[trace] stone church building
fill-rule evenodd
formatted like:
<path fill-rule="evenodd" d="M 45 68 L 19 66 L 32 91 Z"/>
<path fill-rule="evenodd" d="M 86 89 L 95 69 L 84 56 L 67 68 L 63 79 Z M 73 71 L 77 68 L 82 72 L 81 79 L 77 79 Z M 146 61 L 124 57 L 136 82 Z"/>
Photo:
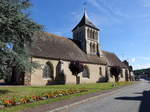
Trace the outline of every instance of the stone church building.
<path fill-rule="evenodd" d="M 128 76 L 129 76 L 129 72 L 128 67 L 124 65 L 118 57 L 113 53 L 105 51 L 102 50 L 100 46 L 101 46 L 100 39 L 99 34 L 100 36 L 100 29 L 95 26 L 89 19 L 86 13 L 87 12 L 85 12 L 81 20 L 72 31 L 73 35 L 73 39 L 69 39 L 65 37 L 60 36 L 49 33 L 46 33 L 46 36 L 41 39 L 36 40 L 35 45 L 30 47 L 31 57 L 31 61 L 35 61 L 39 63 L 42 67 L 35 70 L 33 70 L 35 71 L 26 75 L 25 74 L 24 84 L 27 85 L 39 85 L 60 84 L 73 84 L 96 83 L 106 81 L 114 81 L 114 77 L 110 74 L 110 68 L 113 66 L 119 66 L 122 68 L 122 72 L 120 76 L 120 81 L 125 81 Z M 84 66 L 84 70 L 83 72 L 79 74 L 77 80 L 76 78 L 71 72 L 69 68 L 69 65 L 71 61 L 77 61 L 81 62 Z"/>

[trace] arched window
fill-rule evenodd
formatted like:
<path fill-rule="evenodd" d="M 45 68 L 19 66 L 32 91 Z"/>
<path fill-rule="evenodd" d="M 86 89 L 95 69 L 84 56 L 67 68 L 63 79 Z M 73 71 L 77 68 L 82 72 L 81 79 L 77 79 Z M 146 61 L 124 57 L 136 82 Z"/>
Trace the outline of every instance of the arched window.
<path fill-rule="evenodd" d="M 95 39 L 95 31 L 93 31 L 93 39 Z"/>
<path fill-rule="evenodd" d="M 95 32 L 95 38 L 97 41 L 97 32 Z"/>
<path fill-rule="evenodd" d="M 90 43 L 90 53 L 92 53 L 92 43 Z"/>
<path fill-rule="evenodd" d="M 97 41 L 98 39 L 98 32 L 95 32 L 95 37 Z"/>
<path fill-rule="evenodd" d="M 89 39 L 90 37 L 90 30 L 88 28 L 87 33 Z"/>
<path fill-rule="evenodd" d="M 123 69 L 121 72 L 121 78 L 123 78 Z"/>
<path fill-rule="evenodd" d="M 125 73 L 125 78 L 127 82 L 129 80 L 128 71 L 126 68 Z"/>
<path fill-rule="evenodd" d="M 56 76 L 55 80 L 57 84 L 65 84 L 66 83 L 66 79 L 64 71 L 64 66 L 63 68 L 64 62 L 61 60 L 60 60 L 57 65 L 56 68 Z"/>
<path fill-rule="evenodd" d="M 97 54 L 97 44 L 95 44 L 95 51 Z"/>
<path fill-rule="evenodd" d="M 79 32 L 77 32 L 77 41 L 79 38 Z"/>
<path fill-rule="evenodd" d="M 50 79 L 54 80 L 53 71 L 54 71 L 53 68 L 54 70 L 52 63 L 48 61 L 48 63 L 47 61 L 43 69 L 43 78 L 52 78 Z"/>
<path fill-rule="evenodd" d="M 84 66 L 84 71 L 82 72 L 82 76 L 85 78 L 89 78 L 90 76 L 90 74 L 88 66 Z"/>
<path fill-rule="evenodd" d="M 95 45 L 93 43 L 92 48 L 93 49 L 92 52 L 95 53 Z"/>
<path fill-rule="evenodd" d="M 102 76 L 102 69 L 103 68 L 99 67 L 99 75 Z"/>
<path fill-rule="evenodd" d="M 92 29 L 90 32 L 90 37 L 92 40 Z"/>
<path fill-rule="evenodd" d="M 80 40 L 82 36 L 82 32 L 80 30 L 79 34 L 79 38 Z"/>

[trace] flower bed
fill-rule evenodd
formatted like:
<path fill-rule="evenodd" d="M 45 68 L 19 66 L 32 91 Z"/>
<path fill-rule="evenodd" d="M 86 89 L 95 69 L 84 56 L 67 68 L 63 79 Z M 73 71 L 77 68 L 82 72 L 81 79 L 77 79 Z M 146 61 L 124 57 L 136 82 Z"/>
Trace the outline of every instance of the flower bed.
<path fill-rule="evenodd" d="M 62 96 L 71 95 L 77 93 L 79 93 L 87 91 L 87 89 L 70 89 L 66 90 L 60 90 L 53 92 L 45 93 L 41 95 L 37 96 L 26 96 L 18 98 L 11 98 L 7 97 L 9 98 L 4 98 L 0 99 L 0 108 L 2 108 L 18 105 L 23 104 L 30 103 L 42 100 L 46 100 L 52 98 L 60 97 Z"/>

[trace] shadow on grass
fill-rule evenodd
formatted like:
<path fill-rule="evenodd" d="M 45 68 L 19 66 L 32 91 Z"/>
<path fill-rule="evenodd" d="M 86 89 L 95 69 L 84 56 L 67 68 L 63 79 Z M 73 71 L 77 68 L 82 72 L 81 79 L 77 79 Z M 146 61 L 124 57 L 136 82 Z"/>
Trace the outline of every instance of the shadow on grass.
<path fill-rule="evenodd" d="M 0 90 L 0 95 L 3 94 L 11 93 L 11 91 L 7 90 Z"/>
<path fill-rule="evenodd" d="M 129 97 L 118 97 L 114 99 L 121 100 L 128 100 L 137 101 L 141 101 L 141 104 L 139 108 L 139 112 L 150 112 L 150 91 L 143 91 L 143 93 L 134 93 L 136 94 L 140 94 L 143 96 Z"/>

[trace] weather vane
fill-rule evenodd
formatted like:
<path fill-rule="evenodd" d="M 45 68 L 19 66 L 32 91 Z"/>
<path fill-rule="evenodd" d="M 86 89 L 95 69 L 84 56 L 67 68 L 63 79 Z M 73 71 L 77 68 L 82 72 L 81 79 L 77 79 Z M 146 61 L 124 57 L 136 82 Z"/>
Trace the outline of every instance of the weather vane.
<path fill-rule="evenodd" d="M 84 9 L 84 13 L 86 11 L 86 7 L 87 3 L 86 0 L 83 4 Z"/>

